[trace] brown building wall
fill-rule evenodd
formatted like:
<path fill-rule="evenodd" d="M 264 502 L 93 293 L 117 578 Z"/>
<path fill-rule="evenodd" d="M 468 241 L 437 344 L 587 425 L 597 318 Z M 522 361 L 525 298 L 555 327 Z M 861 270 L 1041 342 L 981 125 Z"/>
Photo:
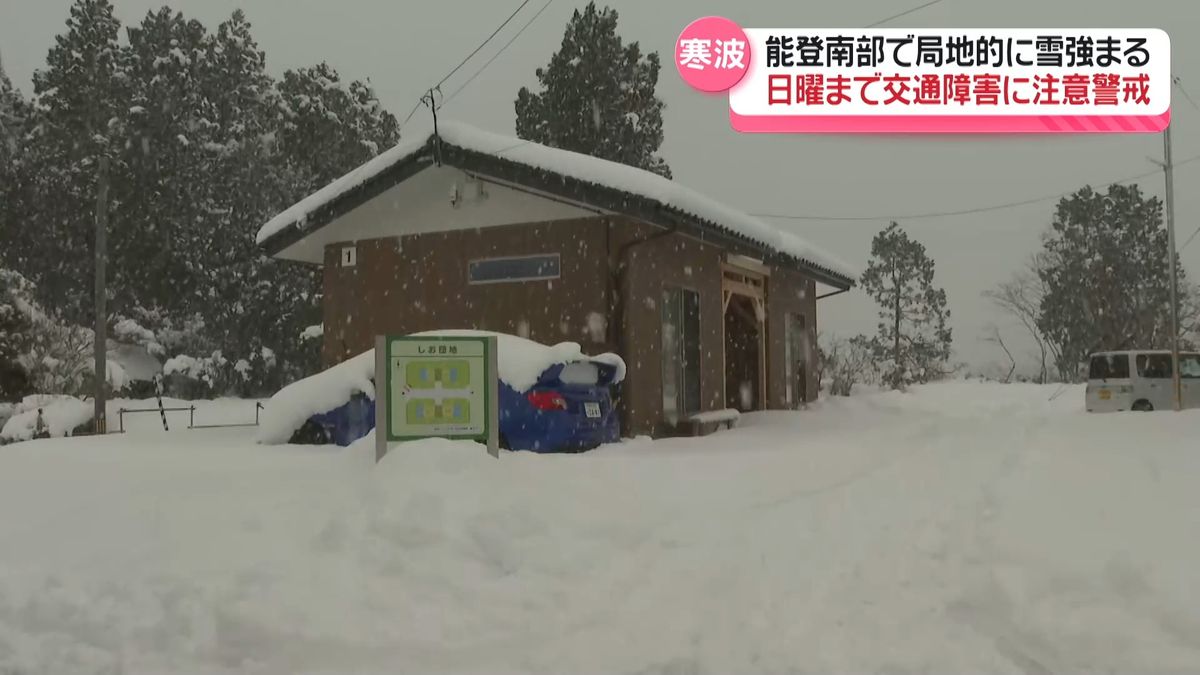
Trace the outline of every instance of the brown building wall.
<path fill-rule="evenodd" d="M 724 409 L 722 247 L 621 217 L 594 217 L 574 220 L 411 235 L 357 242 L 357 265 L 343 268 L 339 261 L 344 243 L 326 247 L 324 275 L 324 362 L 331 366 L 372 347 L 374 335 L 451 328 L 483 329 L 521 335 L 542 343 L 577 341 L 590 353 L 617 351 L 627 360 L 628 372 L 622 400 L 623 434 L 669 435 L 662 407 L 661 301 L 663 289 L 676 286 L 697 290 L 700 296 L 701 403 L 704 410 Z M 772 365 L 784 362 L 784 318 L 787 312 L 805 313 L 808 331 L 815 336 L 815 290 L 813 282 L 797 272 L 776 269 L 768 282 L 767 333 L 768 406 L 785 408 L 785 382 Z M 467 263 L 476 258 L 560 253 L 560 278 L 556 280 L 469 285 Z M 603 339 L 594 341 L 587 328 L 591 313 L 600 314 L 610 327 Z M 610 271 L 616 270 L 623 253 L 628 266 L 618 288 Z M 810 369 L 810 401 L 816 394 L 814 369 Z"/>
<path fill-rule="evenodd" d="M 551 344 L 567 340 L 581 343 L 586 351 L 609 351 L 607 340 L 594 341 L 588 330 L 588 316 L 594 312 L 608 318 L 607 241 L 604 219 L 588 218 L 576 220 L 413 235 L 357 242 L 357 266 L 340 267 L 340 249 L 351 244 L 332 244 L 326 248 L 324 361 L 328 366 L 369 349 L 378 333 L 407 333 L 438 329 L 483 329 L 524 336 L 536 341 Z M 483 284 L 468 284 L 468 262 L 476 258 L 560 253 L 560 278 L 554 280 Z"/>
<path fill-rule="evenodd" d="M 816 283 L 802 274 L 793 270 L 774 267 L 767 283 L 767 364 L 768 406 L 773 409 L 785 409 L 796 405 L 788 406 L 786 389 L 790 366 L 786 361 L 786 330 L 788 314 L 798 314 L 804 316 L 807 339 L 807 400 L 811 402 L 817 399 L 819 388 L 816 372 Z"/>
<path fill-rule="evenodd" d="M 628 270 L 624 278 L 623 296 L 626 300 L 624 330 L 625 344 L 634 346 L 625 355 L 630 375 L 630 385 L 627 389 L 626 427 L 634 434 L 666 435 L 674 431 L 667 426 L 662 406 L 662 293 L 668 287 L 682 287 L 697 291 L 700 297 L 700 345 L 701 363 L 700 382 L 702 409 L 723 409 L 723 305 L 721 297 L 721 271 L 722 249 L 678 234 L 627 223 L 626 228 L 640 238 L 655 237 L 631 248 L 627 256 Z"/>

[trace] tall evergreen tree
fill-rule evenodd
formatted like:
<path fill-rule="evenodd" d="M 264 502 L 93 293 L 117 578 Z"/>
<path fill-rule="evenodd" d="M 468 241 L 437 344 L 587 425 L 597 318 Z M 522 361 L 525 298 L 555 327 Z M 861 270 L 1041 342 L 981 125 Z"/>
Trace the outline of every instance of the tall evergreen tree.
<path fill-rule="evenodd" d="M 345 82 L 327 64 L 290 72 L 280 84 L 271 79 L 246 17 L 239 11 L 212 31 L 168 8 L 150 12 L 127 31 L 129 41 L 122 47 L 109 0 L 75 0 L 67 25 L 35 79 L 35 104 L 27 107 L 0 77 L 0 111 L 7 132 L 12 109 L 23 112 L 15 162 L 0 162 L 4 180 L 0 188 L 0 259 L 31 278 L 29 288 L 56 323 L 91 324 L 92 256 L 97 158 L 110 157 L 109 287 L 112 318 L 131 318 L 162 334 L 153 338 L 170 352 L 204 357 L 236 374 L 222 379 L 247 394 L 264 394 L 316 365 L 312 352 L 299 337 L 303 329 L 320 321 L 320 277 L 313 269 L 266 258 L 254 241 L 258 227 L 269 217 L 397 141 L 396 120 L 380 106 L 369 84 Z"/>
<path fill-rule="evenodd" d="M 205 249 L 207 298 L 197 310 L 203 313 L 208 332 L 216 338 L 212 346 L 233 363 L 244 359 L 259 376 L 255 384 L 265 392 L 317 365 L 310 362 L 298 336 L 306 326 L 319 322 L 319 276 L 313 269 L 264 257 L 255 240 L 258 227 L 275 213 L 311 192 L 309 179 L 296 173 L 295 162 L 283 151 L 283 101 L 272 78 L 266 72 L 266 58 L 251 34 L 251 25 L 239 10 L 219 27 L 210 45 L 212 70 L 205 86 L 217 128 L 209 182 L 219 199 L 212 207 L 213 223 Z"/>
<path fill-rule="evenodd" d="M 946 325 L 949 318 L 945 290 L 933 285 L 934 263 L 922 244 L 910 238 L 894 221 L 873 239 L 871 250 L 872 258 L 861 279 L 862 288 L 880 306 L 878 331 L 872 342 L 872 350 L 883 371 L 883 378 L 896 390 L 909 384 L 929 382 L 945 374 L 951 348 L 951 329 Z"/>
<path fill-rule="evenodd" d="M 123 126 L 128 98 L 118 42 L 119 25 L 107 0 L 76 0 L 70 11 L 66 32 L 56 37 L 56 43 L 47 56 L 47 67 L 34 73 L 33 81 L 37 110 L 28 152 L 29 198 L 38 205 L 36 221 L 22 223 L 16 238 L 25 256 L 24 271 L 37 288 L 44 308 L 80 324 L 90 315 L 93 282 L 91 266 L 82 262 L 90 259 L 94 238 L 94 208 L 98 158 L 103 155 L 114 156 L 123 144 Z M 120 196 L 115 193 L 112 206 L 114 212 L 121 210 Z M 124 169 L 114 161 L 113 174 L 120 174 Z"/>
<path fill-rule="evenodd" d="M 128 29 L 129 44 L 123 51 L 123 63 L 129 85 L 127 141 L 124 154 L 125 180 L 119 186 L 125 205 L 111 231 L 112 259 L 120 273 L 114 286 L 115 310 L 128 314 L 143 310 L 164 310 L 175 317 L 186 310 L 201 281 L 198 273 L 206 264 L 196 243 L 205 238 L 211 219 L 208 155 L 213 135 L 208 106 L 199 82 L 208 68 L 208 37 L 203 25 L 165 7 L 146 15 L 141 23 Z"/>
<path fill-rule="evenodd" d="M 15 240 L 17 224 L 21 222 L 24 175 L 22 168 L 22 152 L 23 140 L 29 119 L 29 109 L 20 92 L 12 85 L 0 62 L 0 268 L 19 263 L 20 243 Z"/>
<path fill-rule="evenodd" d="M 1068 381 L 1078 379 L 1078 369 L 1090 353 L 1103 350 L 1169 348 L 1171 340 L 1167 233 L 1163 224 L 1163 208 L 1158 198 L 1145 198 L 1137 186 L 1111 185 L 1104 194 L 1086 187 L 1059 202 L 1049 231 L 1044 238 L 1044 251 L 1037 273 L 1045 287 L 1037 325 L 1054 345 L 1059 374 Z M 1180 308 L 1189 304 L 1189 288 L 1184 271 L 1180 264 Z"/>
<path fill-rule="evenodd" d="M 643 54 L 637 41 L 626 45 L 617 33 L 618 11 L 607 7 L 599 11 L 594 2 L 589 2 L 582 12 L 576 10 L 568 24 L 559 51 L 553 55 L 548 66 L 535 71 L 542 90 L 536 93 L 522 86 L 515 101 L 518 137 L 546 145 L 591 155 L 648 170 L 670 178 L 672 173 L 665 161 L 656 154 L 663 140 L 662 101 L 654 94 L 661 65 L 656 52 Z"/>
<path fill-rule="evenodd" d="M 283 117 L 281 128 L 281 149 L 294 174 L 302 182 L 296 187 L 306 194 L 327 184 L 396 143 L 399 137 L 397 120 L 381 106 L 369 84 L 359 81 L 343 83 L 336 71 L 324 62 L 313 67 L 287 71 L 279 85 Z"/>
<path fill-rule="evenodd" d="M 28 375 L 20 360 L 32 343 L 31 321 L 24 302 L 28 292 L 28 282 L 16 272 L 0 268 L 0 402 L 20 399 L 28 393 Z"/>
<path fill-rule="evenodd" d="M 0 61 L 0 170 L 12 162 L 17 151 L 19 140 L 23 136 L 27 121 L 28 113 L 25 101 L 20 91 L 13 86 Z"/>

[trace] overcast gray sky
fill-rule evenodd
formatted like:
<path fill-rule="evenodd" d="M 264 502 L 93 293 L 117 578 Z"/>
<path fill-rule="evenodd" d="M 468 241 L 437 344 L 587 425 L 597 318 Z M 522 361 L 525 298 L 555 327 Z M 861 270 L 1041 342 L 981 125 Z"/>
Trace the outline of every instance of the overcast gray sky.
<path fill-rule="evenodd" d="M 1037 247 L 1051 216 L 1054 199 L 1014 208 L 943 218 L 903 219 L 902 215 L 962 210 L 1029 200 L 1153 171 L 1147 156 L 1162 157 L 1162 139 L 1157 135 L 1001 137 L 745 136 L 729 130 L 726 99 L 700 96 L 683 85 L 667 56 L 658 91 L 667 105 L 663 151 L 679 181 L 746 211 L 814 216 L 897 216 L 904 228 L 927 246 L 937 265 L 937 281 L 946 287 L 953 316 L 956 358 L 980 366 L 1001 360 L 998 350 L 982 341 L 987 325 L 995 322 L 1026 356 L 1030 344 L 979 295 L 1010 276 Z M 238 7 L 245 10 L 273 72 L 325 60 L 346 78 L 370 79 L 384 104 L 399 117 L 406 115 L 422 91 L 450 70 L 518 5 L 515 0 L 175 0 L 113 0 L 119 18 L 127 24 L 165 3 L 213 27 Z M 1172 34 L 1173 71 L 1200 101 L 1200 37 L 1194 0 L 946 0 L 887 24 L 891 27 L 1160 27 Z M 620 11 L 622 36 L 668 56 L 681 29 L 693 19 L 709 14 L 726 15 L 746 27 L 859 27 L 922 4 L 920 0 L 862 0 L 820 3 L 789 0 L 608 0 Z M 545 64 L 558 45 L 568 16 L 586 0 L 557 0 L 489 69 L 443 109 L 443 115 L 498 132 L 514 133 L 513 99 L 519 86 L 535 84 L 534 68 Z M 25 93 L 67 16 L 69 0 L 0 0 L 0 51 L 8 74 Z M 882 221 L 777 221 L 854 264 L 865 265 L 872 236 L 887 223 Z M 821 301 L 820 330 L 849 333 L 874 330 L 875 308 L 861 292 Z M 1200 226 L 1200 163 L 1182 165 L 1176 172 L 1179 243 Z M 1200 112 L 1178 95 L 1172 104 L 1176 162 L 1200 155 Z M 449 94 L 543 4 L 535 0 L 496 40 L 442 89 Z M 1189 274 L 1200 278 L 1199 237 L 1181 254 Z M 1161 173 L 1138 181 L 1147 193 L 1162 196 L 1164 180 Z M 429 129 L 423 110 L 404 131 L 409 134 Z"/>

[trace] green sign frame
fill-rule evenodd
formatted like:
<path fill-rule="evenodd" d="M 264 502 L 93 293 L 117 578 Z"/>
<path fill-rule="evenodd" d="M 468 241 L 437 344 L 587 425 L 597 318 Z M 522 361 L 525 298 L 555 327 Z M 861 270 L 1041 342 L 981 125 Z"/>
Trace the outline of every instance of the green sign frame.
<path fill-rule="evenodd" d="M 376 461 L 387 453 L 390 444 L 429 438 L 476 441 L 487 445 L 489 453 L 498 458 L 498 403 L 497 336 L 411 335 L 382 335 L 376 337 L 375 366 L 376 400 Z"/>

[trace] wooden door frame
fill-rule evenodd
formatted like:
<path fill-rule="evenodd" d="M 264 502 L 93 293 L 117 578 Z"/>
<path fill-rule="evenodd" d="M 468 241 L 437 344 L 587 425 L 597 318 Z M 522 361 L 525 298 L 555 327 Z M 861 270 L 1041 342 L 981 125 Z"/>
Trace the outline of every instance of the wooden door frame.
<path fill-rule="evenodd" d="M 759 410 L 769 410 L 767 395 L 768 389 L 767 380 L 767 301 L 766 292 L 769 273 L 766 267 L 758 270 L 724 261 L 721 264 L 723 309 L 721 325 L 722 329 L 722 385 L 723 397 L 728 390 L 726 345 L 728 337 L 725 328 L 725 321 L 733 295 L 739 295 L 749 298 L 754 304 L 759 332 L 758 358 L 759 382 Z"/>

